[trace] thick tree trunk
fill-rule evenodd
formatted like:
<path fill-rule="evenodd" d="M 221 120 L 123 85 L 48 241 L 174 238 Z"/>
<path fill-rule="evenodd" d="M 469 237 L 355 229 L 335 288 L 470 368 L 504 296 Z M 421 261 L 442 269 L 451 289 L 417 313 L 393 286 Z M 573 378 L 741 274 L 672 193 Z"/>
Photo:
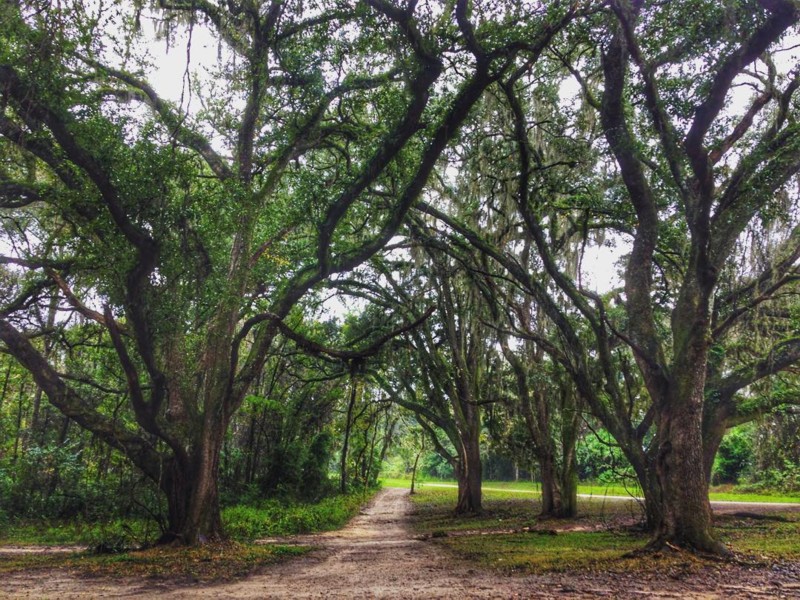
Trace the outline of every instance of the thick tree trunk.
<path fill-rule="evenodd" d="M 655 463 L 649 468 L 645 468 L 641 474 L 637 471 L 638 480 L 644 497 L 645 527 L 647 531 L 656 532 L 659 528 L 664 519 L 663 493 L 660 480 L 657 476 L 655 468 Z"/>
<path fill-rule="evenodd" d="M 577 472 L 574 458 L 574 454 L 567 456 L 562 464 L 558 465 L 552 453 L 546 453 L 540 457 L 542 503 L 541 516 L 552 518 L 571 518 L 577 515 L 577 491 L 578 483 Z"/>
<path fill-rule="evenodd" d="M 162 487 L 167 499 L 168 507 L 168 529 L 162 536 L 158 543 L 180 543 L 186 545 L 195 545 L 224 539 L 219 502 L 216 473 L 212 473 L 206 466 L 197 465 L 195 469 L 184 472 L 175 467 L 169 476 L 164 479 Z"/>
<path fill-rule="evenodd" d="M 538 422 L 540 428 L 536 429 L 532 414 L 528 419 L 528 426 L 533 440 L 539 440 L 538 445 L 540 450 L 539 459 L 542 477 L 542 506 L 541 517 L 572 518 L 577 514 L 577 487 L 578 483 L 575 447 L 577 442 L 579 414 L 577 408 L 577 396 L 572 386 L 562 386 L 561 390 L 562 400 L 560 409 L 562 417 L 560 447 L 561 463 L 557 458 L 557 442 L 549 431 L 550 416 L 542 397 L 539 403 L 540 407 Z"/>
<path fill-rule="evenodd" d="M 577 505 L 578 479 L 576 464 L 572 462 L 562 468 L 561 488 L 561 506 L 555 516 L 562 518 L 574 518 L 578 514 Z"/>
<path fill-rule="evenodd" d="M 695 360 L 691 368 L 676 376 L 671 394 L 662 405 L 658 421 L 657 438 L 659 442 L 658 452 L 655 458 L 655 476 L 661 492 L 661 514 L 653 515 L 658 521 L 650 548 L 661 548 L 667 543 L 704 552 L 726 553 L 724 546 L 715 539 L 712 532 L 712 515 L 708 494 L 708 485 L 704 465 L 702 430 L 702 414 L 705 361 Z"/>
<path fill-rule="evenodd" d="M 562 387 L 563 402 L 562 408 L 561 447 L 562 460 L 559 471 L 559 482 L 561 490 L 561 505 L 554 515 L 560 518 L 574 518 L 577 514 L 577 498 L 578 484 L 576 448 L 579 431 L 579 415 L 577 390 L 571 385 Z"/>
<path fill-rule="evenodd" d="M 160 543 L 181 543 L 185 545 L 194 545 L 223 540 L 224 534 L 221 518 L 218 488 L 220 458 L 225 429 L 225 425 L 206 423 L 205 431 L 196 449 L 191 455 L 188 465 L 180 466 L 177 461 L 173 462 L 162 482 L 161 487 L 167 498 L 168 506 L 168 530 L 162 536 Z"/>
<path fill-rule="evenodd" d="M 477 438 L 462 441 L 462 451 L 456 471 L 458 486 L 458 499 L 455 511 L 458 514 L 476 514 L 482 512 L 482 494 L 481 490 L 482 478 L 482 471 L 479 440 Z"/>

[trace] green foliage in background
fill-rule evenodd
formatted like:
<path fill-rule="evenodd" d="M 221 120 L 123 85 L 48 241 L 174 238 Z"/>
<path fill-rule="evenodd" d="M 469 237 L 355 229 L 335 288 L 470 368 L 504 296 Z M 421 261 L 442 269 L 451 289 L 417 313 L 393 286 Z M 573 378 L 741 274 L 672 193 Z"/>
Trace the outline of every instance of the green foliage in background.
<path fill-rule="evenodd" d="M 712 482 L 722 484 L 731 483 L 736 484 L 746 476 L 753 477 L 752 469 L 754 457 L 754 427 L 750 424 L 730 429 L 721 444 L 716 457 L 712 478 Z"/>

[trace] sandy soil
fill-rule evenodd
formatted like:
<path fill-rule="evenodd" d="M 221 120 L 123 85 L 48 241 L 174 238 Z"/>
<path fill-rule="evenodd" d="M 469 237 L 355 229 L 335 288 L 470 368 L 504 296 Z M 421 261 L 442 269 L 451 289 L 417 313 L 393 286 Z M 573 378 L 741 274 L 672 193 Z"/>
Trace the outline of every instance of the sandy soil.
<path fill-rule="evenodd" d="M 701 573 L 625 574 L 591 573 L 532 576 L 508 576 L 487 572 L 456 560 L 433 542 L 415 539 L 408 526 L 410 507 L 406 490 L 388 489 L 378 494 L 373 502 L 343 530 L 326 534 L 295 538 L 295 542 L 320 547 L 311 554 L 270 567 L 244 580 L 230 584 L 181 586 L 148 580 L 124 580 L 82 579 L 63 571 L 20 573 L 6 577 L 0 584 L 0 598 L 56 598 L 63 600 L 74 598 L 333 598 L 635 598 L 800 598 L 800 563 L 788 563 L 766 568 L 759 568 L 722 564 L 711 567 Z"/>

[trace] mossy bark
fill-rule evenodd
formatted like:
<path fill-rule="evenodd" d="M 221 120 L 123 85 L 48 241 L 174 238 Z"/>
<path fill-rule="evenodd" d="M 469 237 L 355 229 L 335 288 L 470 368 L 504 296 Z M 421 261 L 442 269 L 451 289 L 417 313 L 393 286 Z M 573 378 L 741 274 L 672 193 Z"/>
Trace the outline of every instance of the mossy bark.
<path fill-rule="evenodd" d="M 225 538 L 221 516 L 218 487 L 219 461 L 223 430 L 206 437 L 206 443 L 193 454 L 189 464 L 182 467 L 174 462 L 162 481 L 162 489 L 167 499 L 168 511 L 168 527 L 158 542 L 163 543 L 178 543 L 191 546 L 221 540 Z"/>
<path fill-rule="evenodd" d="M 552 454 L 546 454 L 540 457 L 542 502 L 541 516 L 553 518 L 571 518 L 577 515 L 577 473 L 575 468 L 574 457 L 567 456 L 566 461 L 559 466 Z"/>
<path fill-rule="evenodd" d="M 703 437 L 703 409 L 706 372 L 707 346 L 703 328 L 693 321 L 686 321 L 696 326 L 685 330 L 687 343 L 683 345 L 684 352 L 674 361 L 674 371 L 664 397 L 658 399 L 660 411 L 657 420 L 657 436 L 658 446 L 654 461 L 655 483 L 660 493 L 661 514 L 656 514 L 657 521 L 650 547 L 659 548 L 669 544 L 715 554 L 727 554 L 727 549 L 713 536 L 712 513 L 708 495 L 709 482 L 706 474 Z"/>
<path fill-rule="evenodd" d="M 458 485 L 458 498 L 455 510 L 456 514 L 476 514 L 482 512 L 482 466 L 480 456 L 479 438 L 463 440 L 459 463 L 456 469 L 456 473 Z"/>

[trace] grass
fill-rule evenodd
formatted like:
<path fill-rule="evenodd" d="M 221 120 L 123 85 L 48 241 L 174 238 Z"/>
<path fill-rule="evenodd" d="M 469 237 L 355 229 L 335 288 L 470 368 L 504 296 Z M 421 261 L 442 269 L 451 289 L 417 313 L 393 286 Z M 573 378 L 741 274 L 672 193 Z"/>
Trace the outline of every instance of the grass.
<path fill-rule="evenodd" d="M 93 523 L 81 521 L 28 521 L 12 522 L 3 527 L 0 537 L 0 544 L 33 545 L 71 545 L 91 547 L 101 544 L 121 546 L 142 546 L 154 541 L 161 533 L 154 521 L 141 519 L 117 519 L 110 522 L 101 522 Z"/>
<path fill-rule="evenodd" d="M 0 574 L 24 570 L 51 569 L 67 569 L 83 576 L 94 576 L 135 578 L 142 577 L 167 580 L 174 583 L 228 581 L 245 576 L 260 567 L 277 562 L 282 559 L 308 552 L 310 547 L 277 545 L 250 545 L 230 542 L 222 544 L 209 544 L 198 548 L 159 547 L 140 551 L 106 555 L 91 554 L 87 552 L 65 553 L 24 554 L 5 556 L 0 562 Z"/>
<path fill-rule="evenodd" d="M 329 497 L 313 504 L 288 504 L 275 500 L 265 501 L 256 506 L 236 506 L 225 509 L 222 515 L 226 531 L 233 539 L 241 541 L 251 541 L 258 538 L 290 535 L 332 530 L 342 527 L 359 511 L 361 507 L 376 492 L 372 490 L 365 493 L 360 492 Z"/>
<path fill-rule="evenodd" d="M 456 490 L 425 485 L 412 498 L 415 509 L 414 525 L 418 532 L 455 553 L 458 557 L 509 573 L 538 573 L 560 571 L 587 571 L 602 570 L 622 573 L 672 569 L 689 570 L 706 568 L 706 562 L 685 553 L 631 557 L 630 552 L 644 547 L 648 539 L 647 534 L 633 527 L 638 518 L 634 504 L 604 501 L 600 497 L 579 499 L 579 517 L 566 520 L 539 520 L 536 516 L 539 509 L 538 498 L 521 494 L 516 489 L 499 489 L 484 492 L 484 512 L 478 516 L 456 517 L 452 510 L 456 500 Z M 724 515 L 717 518 L 717 534 L 734 552 L 761 560 L 800 560 L 800 513 L 787 513 L 758 518 Z"/>
<path fill-rule="evenodd" d="M 785 493 L 774 491 L 747 491 L 739 489 L 732 485 L 719 485 L 711 488 L 710 499 L 718 501 L 747 502 L 790 503 L 800 503 L 800 493 Z"/>
<path fill-rule="evenodd" d="M 346 524 L 375 493 L 373 491 L 333 496 L 314 504 L 289 503 L 267 500 L 256 506 L 235 506 L 224 509 L 222 515 L 225 529 L 232 541 L 219 544 L 210 544 L 195 548 L 159 547 L 113 554 L 95 554 L 90 551 L 27 553 L 4 555 L 0 561 L 0 574 L 29 569 L 70 569 L 87 576 L 132 577 L 148 577 L 178 581 L 201 582 L 226 581 L 247 575 L 255 569 L 285 558 L 308 552 L 311 547 L 276 544 L 252 544 L 254 539 L 331 530 L 339 528 Z M 154 541 L 159 533 L 151 522 L 119 520 L 112 523 L 24 523 L 8 524 L 0 538 L 0 550 L 3 545 L 68 545 L 96 547 L 101 544 L 111 548 L 124 548 Z"/>
<path fill-rule="evenodd" d="M 572 532 L 561 535 L 535 535 L 531 534 L 466 536 L 448 538 L 442 542 L 461 557 L 473 560 L 485 566 L 508 572 L 559 572 L 600 568 L 621 560 L 625 554 L 641 546 L 641 540 L 632 535 L 617 533 L 596 533 Z"/>
<path fill-rule="evenodd" d="M 800 494 L 788 494 L 777 492 L 746 492 L 737 490 L 734 486 L 718 486 L 712 488 L 709 495 L 710 500 L 715 501 L 750 502 L 789 503 L 800 503 Z M 636 487 L 625 486 L 620 484 L 581 483 L 578 489 L 578 494 L 600 498 L 607 496 L 641 496 L 640 488 Z M 540 488 L 538 483 L 527 481 L 512 482 L 484 481 L 483 488 L 498 489 L 523 493 L 540 494 Z M 457 482 L 453 480 L 428 480 L 416 482 L 418 487 L 456 486 Z M 387 478 L 380 481 L 384 487 L 409 487 L 411 481 L 407 479 Z"/>
<path fill-rule="evenodd" d="M 763 518 L 751 518 L 734 515 L 725 515 L 716 519 L 716 530 L 721 540 L 736 552 L 754 556 L 758 559 L 773 560 L 800 560 L 800 512 L 791 513 L 771 513 Z"/>
<path fill-rule="evenodd" d="M 617 484 L 580 484 L 579 489 L 579 494 L 598 496 L 629 496 L 638 494 L 640 490 Z M 487 488 L 520 493 L 541 494 L 540 485 L 534 482 L 526 481 L 511 482 L 505 481 L 483 481 L 483 488 Z M 422 487 L 457 486 L 457 482 L 453 480 L 425 480 L 417 481 L 416 485 Z M 380 481 L 384 487 L 409 487 L 411 481 L 407 479 L 387 478 Z"/>
<path fill-rule="evenodd" d="M 456 491 L 452 488 L 424 487 L 412 497 L 415 508 L 415 528 L 422 534 L 435 534 L 441 532 L 466 531 L 479 531 L 484 532 L 494 530 L 510 531 L 536 527 L 549 532 L 555 524 L 562 525 L 567 524 L 575 528 L 592 528 L 603 525 L 609 527 L 621 521 L 629 522 L 638 518 L 639 511 L 637 506 L 629 503 L 605 502 L 598 498 L 579 498 L 578 503 L 579 518 L 566 521 L 541 521 L 536 518 L 540 508 L 539 499 L 507 490 L 484 491 L 483 497 L 485 510 L 478 516 L 455 517 L 452 510 L 456 499 Z"/>
<path fill-rule="evenodd" d="M 239 505 L 223 509 L 222 518 L 226 532 L 233 541 L 248 542 L 263 537 L 284 536 L 337 529 L 347 523 L 373 494 L 374 490 L 365 493 L 361 492 L 325 498 L 317 503 L 297 503 L 267 499 L 255 506 Z M 95 546 L 103 544 L 115 547 L 145 546 L 155 541 L 160 536 L 160 531 L 153 520 L 118 519 L 110 522 L 89 523 L 81 521 L 27 521 L 13 522 L 4 526 L 0 532 L 0 544 L 33 545 L 64 545 Z"/>

